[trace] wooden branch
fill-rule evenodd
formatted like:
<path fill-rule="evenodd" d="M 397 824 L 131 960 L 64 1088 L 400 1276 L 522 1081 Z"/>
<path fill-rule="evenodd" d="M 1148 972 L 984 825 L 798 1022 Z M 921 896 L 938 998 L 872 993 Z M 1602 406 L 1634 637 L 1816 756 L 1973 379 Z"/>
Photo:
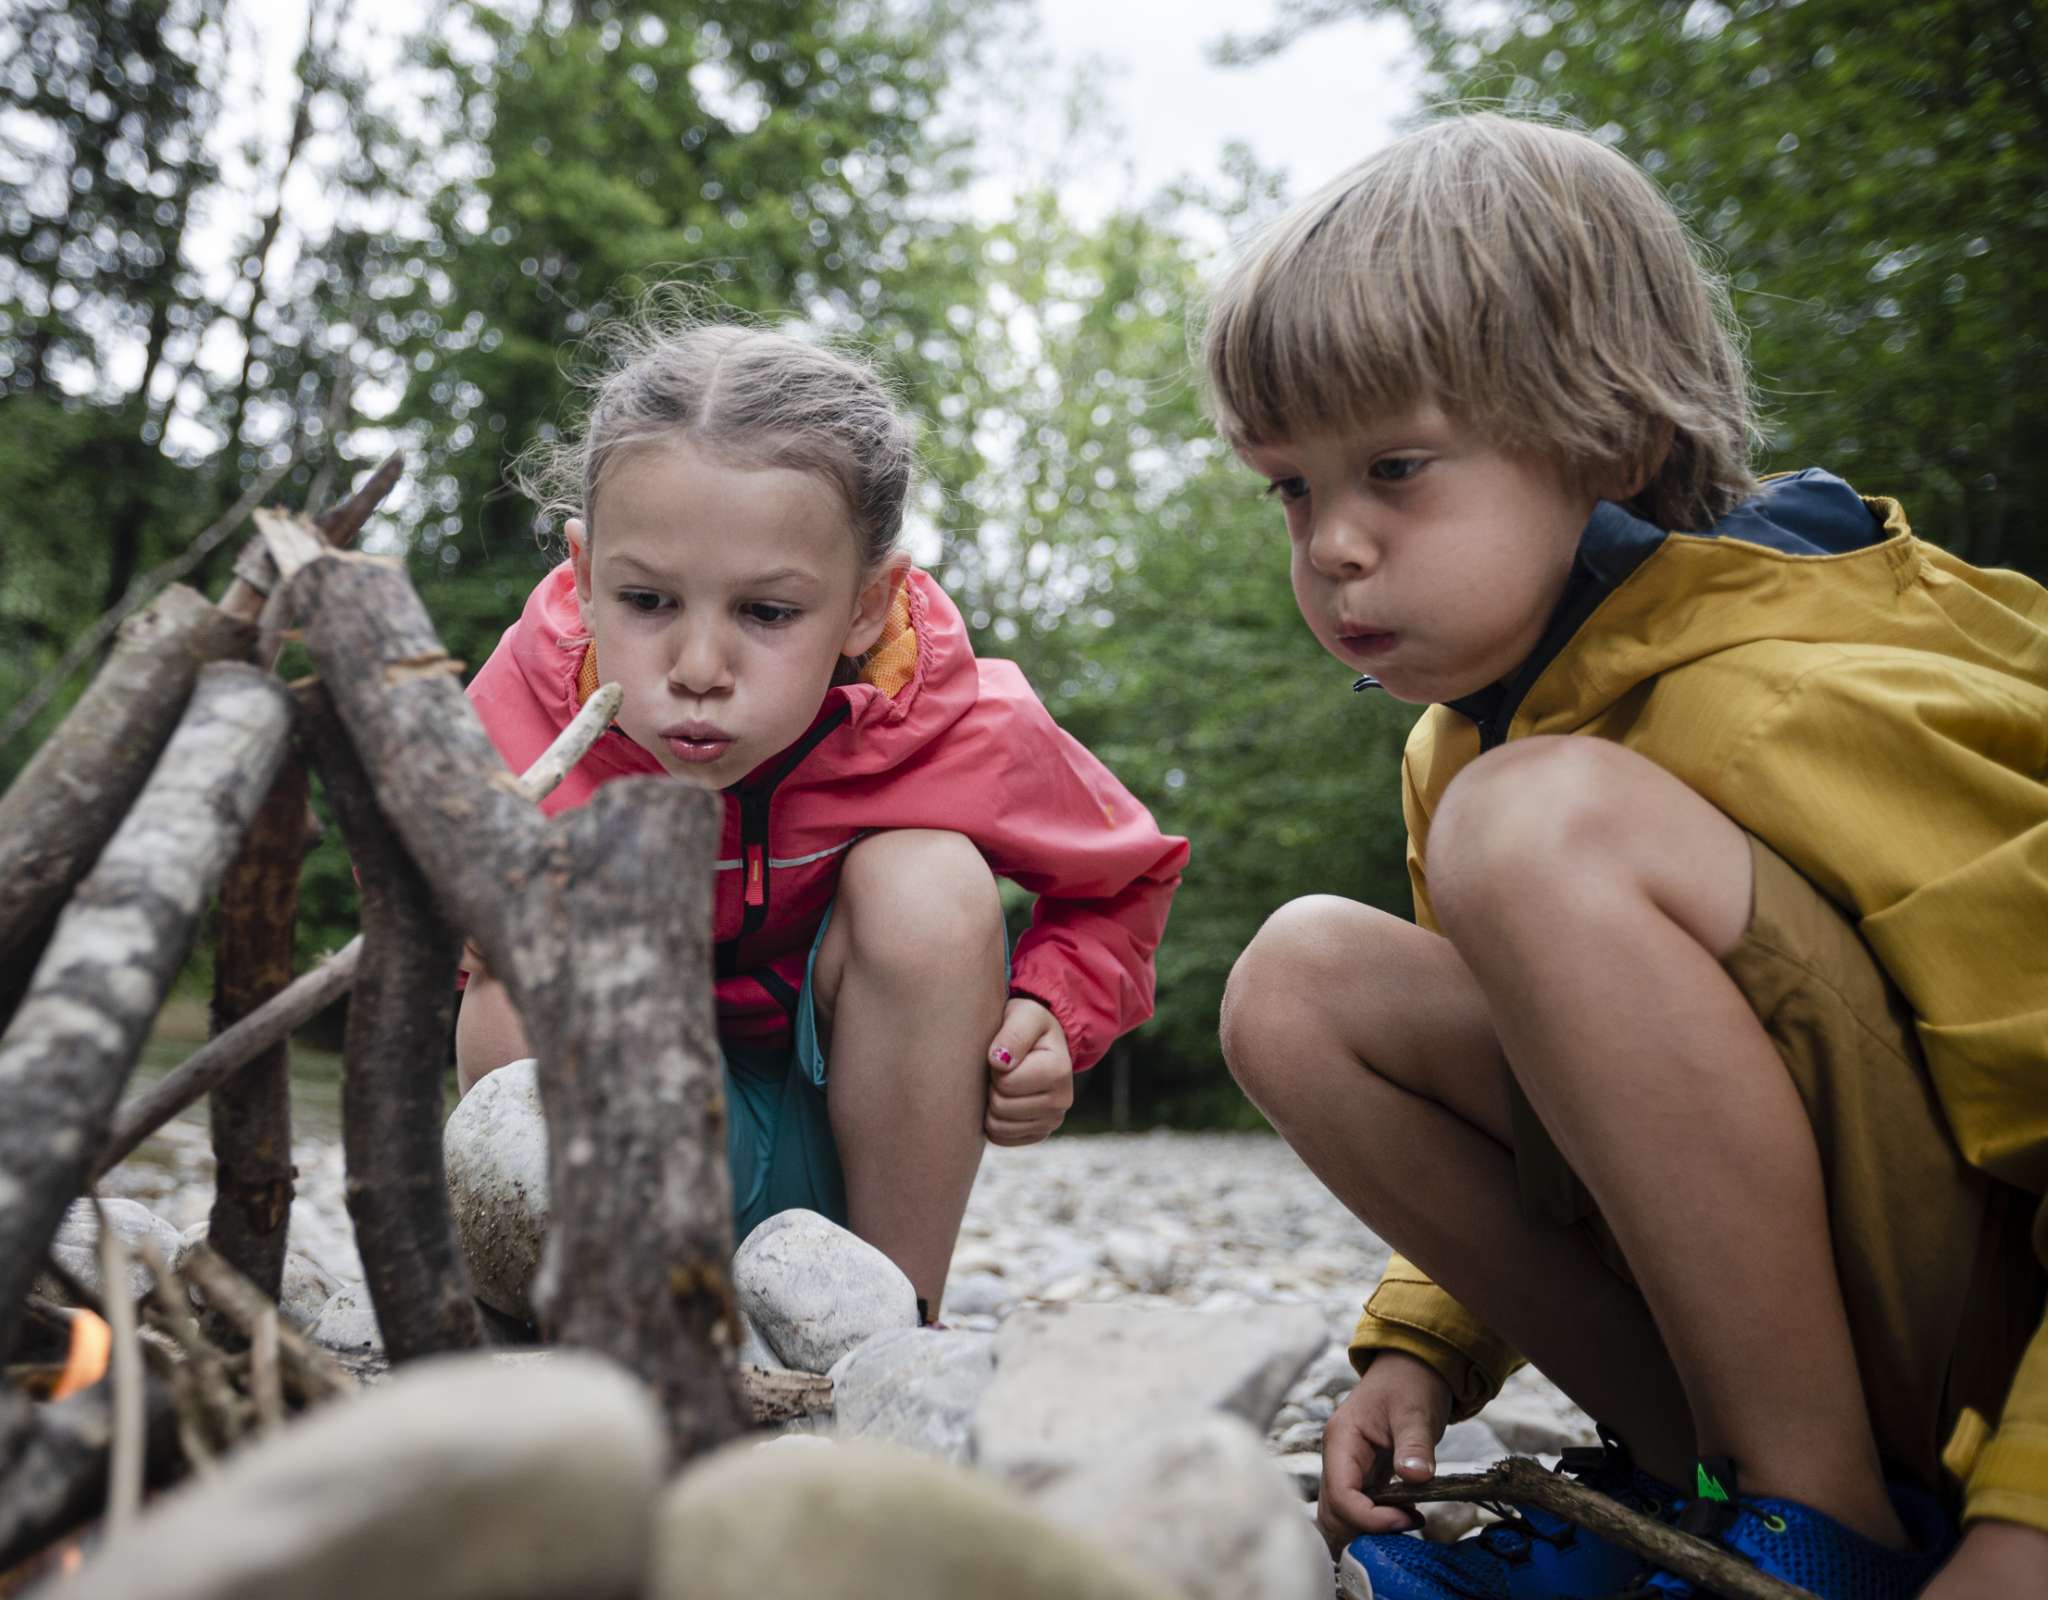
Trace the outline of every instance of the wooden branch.
<path fill-rule="evenodd" d="M 403 475 L 404 452 L 394 452 L 384 459 L 360 488 L 347 499 L 312 519 L 318 537 L 328 546 L 338 549 L 350 548 L 361 529 Z M 220 601 L 220 609 L 227 614 L 253 623 L 261 613 L 266 598 L 277 587 L 278 571 L 265 538 L 260 534 L 247 543 L 236 562 L 234 579 Z"/>
<path fill-rule="evenodd" d="M 170 1073 L 120 1106 L 107 1140 L 92 1169 L 94 1181 L 124 1159 L 173 1117 L 233 1076 L 347 992 L 353 984 L 362 944 L 359 936 L 244 1019 L 218 1034 Z"/>
<path fill-rule="evenodd" d="M 614 782 L 555 826 L 544 822 L 508 779 L 419 600 L 400 571 L 358 558 L 324 553 L 307 560 L 290 580 L 305 639 L 383 809 L 452 923 L 470 935 L 509 990 L 535 1041 L 551 1132 L 552 1230 L 542 1276 L 545 1318 L 563 1340 L 617 1357 L 661 1394 L 676 1448 L 686 1456 L 743 1430 L 728 1351 L 711 1334 L 731 1313 L 725 1274 L 732 1247 L 720 1069 L 710 1017 L 709 897 L 720 806 L 716 796 L 672 781 Z M 282 571 L 292 567 L 292 538 L 272 520 L 264 524 Z"/>
<path fill-rule="evenodd" d="M 740 1393 L 747 1410 L 757 1424 L 776 1425 L 831 1411 L 835 1400 L 832 1381 L 823 1375 L 765 1368 L 744 1363 L 738 1369 Z"/>
<path fill-rule="evenodd" d="M 13 1014 L 62 906 L 129 810 L 175 727 L 202 665 L 243 655 L 253 645 L 254 630 L 224 617 L 189 588 L 172 587 L 120 629 L 113 653 L 92 684 L 0 800 L 0 1025 Z"/>
<path fill-rule="evenodd" d="M 112 1111 L 154 1017 L 193 940 L 197 921 L 283 759 L 290 723 L 290 698 L 274 679 L 244 664 L 218 663 L 202 669 L 183 717 L 140 796 L 63 913 L 22 1004 L 0 1041 L 0 1359 L 12 1349 L 29 1286 L 70 1200 L 80 1193 L 94 1152 L 103 1144 Z"/>
<path fill-rule="evenodd" d="M 62 1401 L 38 1403 L 12 1387 L 0 1386 L 0 1573 L 98 1515 L 106 1501 L 113 1430 L 113 1397 L 104 1381 Z M 168 1386 L 151 1376 L 143 1380 L 145 1480 L 160 1483 L 175 1474 L 179 1464 L 175 1415 Z"/>
<path fill-rule="evenodd" d="M 212 1094 L 210 1123 L 215 1162 L 215 1193 L 208 1224 L 208 1242 L 274 1300 L 281 1290 L 295 1169 L 292 1162 L 288 1038 L 279 1040 Z M 304 819 L 310 790 L 304 763 L 289 757 L 258 811 L 242 849 L 222 882 L 216 915 L 213 1032 L 217 1036 L 276 996 L 291 983 L 295 956 L 298 885 L 305 844 Z"/>
<path fill-rule="evenodd" d="M 146 1457 L 144 1377 L 135 1306 L 124 1289 L 128 1281 L 128 1254 L 121 1235 L 94 1200 L 98 1225 L 102 1283 L 114 1287 L 107 1300 L 110 1346 L 107 1382 L 111 1385 L 113 1430 L 110 1451 L 106 1523 L 109 1536 L 117 1536 L 131 1525 L 139 1511 Z"/>
<path fill-rule="evenodd" d="M 260 1318 L 276 1310 L 259 1289 L 210 1248 L 203 1245 L 186 1254 L 184 1272 L 208 1302 L 247 1337 L 254 1338 Z M 290 1324 L 279 1323 L 276 1338 L 278 1357 L 285 1379 L 301 1403 L 314 1404 L 354 1395 L 360 1386 L 323 1349 Z"/>
<path fill-rule="evenodd" d="M 1649 1559 L 1656 1566 L 1727 1600 L 1815 1600 L 1809 1592 L 1763 1573 L 1718 1546 L 1685 1533 L 1638 1512 L 1562 1474 L 1551 1472 L 1526 1457 L 1509 1457 L 1483 1473 L 1436 1478 L 1420 1484 L 1393 1482 L 1369 1490 L 1376 1504 L 1408 1506 L 1429 1502 L 1501 1502 L 1538 1507 Z"/>
<path fill-rule="evenodd" d="M 391 830 L 323 685 L 310 684 L 298 691 L 306 737 L 360 878 L 364 948 L 345 1035 L 342 1107 L 347 1203 L 380 1329 L 393 1364 L 444 1351 L 476 1348 L 485 1340 L 448 1196 L 442 1148 L 443 1078 L 452 1023 L 460 939 L 443 920 L 430 888 Z"/>
<path fill-rule="evenodd" d="M 177 1114 L 235 1074 L 270 1045 L 290 1034 L 353 987 L 362 950 L 360 935 L 248 1017 L 218 1035 L 155 1084 L 122 1105 L 92 1174 L 95 1181 Z M 516 782 L 516 792 L 535 804 L 556 787 L 615 716 L 622 697 L 617 683 L 602 686 L 542 756 Z"/>

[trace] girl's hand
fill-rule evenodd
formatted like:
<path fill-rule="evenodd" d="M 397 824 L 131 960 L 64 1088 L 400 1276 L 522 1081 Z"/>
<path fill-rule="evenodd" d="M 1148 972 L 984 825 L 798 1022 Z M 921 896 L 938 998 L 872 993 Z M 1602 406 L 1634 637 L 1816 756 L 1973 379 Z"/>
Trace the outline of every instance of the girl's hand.
<path fill-rule="evenodd" d="M 989 1142 L 1003 1146 L 1020 1146 L 1043 1140 L 1057 1128 L 1074 1101 L 1073 1066 L 1063 1030 L 1050 1011 L 1038 1001 L 1019 996 L 1007 1001 L 999 1031 L 988 1049 L 990 1089 L 984 1127 Z"/>
<path fill-rule="evenodd" d="M 1386 1481 L 1390 1471 L 1406 1481 L 1421 1482 L 1434 1474 L 1436 1445 L 1446 1428 L 1453 1401 L 1449 1385 L 1429 1365 L 1400 1351 L 1380 1350 L 1359 1381 L 1326 1424 L 1323 1441 L 1323 1474 L 1315 1521 L 1334 1554 L 1360 1532 L 1395 1533 L 1419 1525 L 1419 1516 L 1406 1508 L 1378 1506 L 1369 1491 Z"/>

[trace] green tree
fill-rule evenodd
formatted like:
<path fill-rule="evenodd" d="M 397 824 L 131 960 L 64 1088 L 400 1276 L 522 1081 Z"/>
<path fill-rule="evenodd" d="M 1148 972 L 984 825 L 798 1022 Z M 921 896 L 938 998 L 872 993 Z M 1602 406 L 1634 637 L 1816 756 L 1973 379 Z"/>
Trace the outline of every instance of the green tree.
<path fill-rule="evenodd" d="M 2048 348 L 2048 87 L 2039 8 L 2023 0 L 1908 0 L 1882 9 L 1834 0 L 1520 0 L 1476 12 L 1427 0 L 1280 0 L 1271 31 L 1226 46 L 1226 56 L 1255 58 L 1341 16 L 1396 14 L 1412 22 L 1426 61 L 1428 99 L 1439 104 L 1481 100 L 1542 114 L 1569 116 L 1643 163 L 1689 215 L 1730 274 L 1769 418 L 1771 465 L 1826 464 L 1868 492 L 1898 495 L 1919 531 L 1974 561 L 2048 574 L 2048 389 L 2037 377 Z"/>

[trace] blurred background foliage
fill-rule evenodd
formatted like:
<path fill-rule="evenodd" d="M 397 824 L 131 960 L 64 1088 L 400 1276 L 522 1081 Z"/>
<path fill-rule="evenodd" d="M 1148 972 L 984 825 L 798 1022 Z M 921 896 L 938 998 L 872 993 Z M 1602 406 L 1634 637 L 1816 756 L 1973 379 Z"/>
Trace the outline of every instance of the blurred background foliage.
<path fill-rule="evenodd" d="M 1226 244 L 1286 199 L 1282 182 L 1238 156 L 1217 193 L 1186 186 L 1085 224 L 1040 191 L 991 221 L 960 199 L 981 157 L 948 100 L 1048 92 L 1015 71 L 1029 0 L 439 0 L 397 62 L 357 50 L 346 0 L 315 0 L 282 139 L 223 141 L 246 37 L 226 0 L 9 0 L 0 11 L 0 710 L 0 784 L 14 777 L 86 679 L 82 669 L 34 716 L 27 702 L 74 638 L 269 472 L 286 503 L 326 504 L 396 444 L 411 468 L 369 543 L 404 556 L 453 653 L 479 664 L 551 558 L 506 471 L 528 442 L 570 422 L 585 336 L 663 282 L 766 319 L 796 319 L 860 345 L 890 370 L 926 426 L 919 546 L 967 612 L 982 651 L 1017 658 L 1054 711 L 1196 850 L 1160 961 L 1160 1014 L 1083 1084 L 1083 1121 L 1251 1121 L 1215 1049 L 1215 1013 L 1228 966 L 1267 912 L 1292 895 L 1330 891 L 1406 912 L 1396 771 L 1410 709 L 1353 693 L 1294 618 L 1276 516 L 1205 428 L 1189 367 L 1188 317 Z M 1348 15 L 1396 13 L 1412 26 L 1432 103 L 1483 101 L 1573 118 L 1645 163 L 1680 201 L 1730 274 L 1771 419 L 1770 466 L 1819 462 L 1906 502 L 1918 529 L 1975 559 L 2048 575 L 2043 345 L 2048 319 L 2048 44 L 2030 3 L 1600 0 L 1272 0 L 1261 32 L 1218 42 L 1225 59 L 1255 60 Z M 302 929 L 306 960 L 353 932 L 353 884 L 332 836 L 308 863 Z M 238 540 L 230 539 L 187 579 L 217 595 Z"/>

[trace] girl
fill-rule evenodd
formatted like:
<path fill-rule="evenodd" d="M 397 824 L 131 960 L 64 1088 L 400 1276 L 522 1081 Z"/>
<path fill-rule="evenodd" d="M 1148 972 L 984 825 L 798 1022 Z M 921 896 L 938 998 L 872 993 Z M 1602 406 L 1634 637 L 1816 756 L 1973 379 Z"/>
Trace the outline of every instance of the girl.
<path fill-rule="evenodd" d="M 501 753 L 515 771 L 540 753 L 602 681 L 619 681 L 625 696 L 615 723 L 545 804 L 550 812 L 578 804 L 612 778 L 661 772 L 726 794 L 714 903 L 718 1017 L 725 1056 L 737 1237 L 774 1212 L 799 1205 L 837 1219 L 895 1259 L 935 1315 L 984 1139 L 1012 1146 L 1046 1138 L 1072 1103 L 1072 1077 L 1152 1011 L 1154 951 L 1187 853 L 1088 751 L 1055 724 L 1012 663 L 975 659 L 960 615 L 938 585 L 897 549 L 914 459 L 911 430 L 872 371 L 781 334 L 704 324 L 629 335 L 622 359 L 599 381 L 582 437 L 554 449 L 540 474 L 545 509 L 567 513 L 568 557 L 540 583 L 468 691 Z M 531 1051 L 505 988 L 474 962 L 456 1030 L 459 1087 Z M 1007 963 L 997 874 L 1038 895 L 1031 925 Z"/>

